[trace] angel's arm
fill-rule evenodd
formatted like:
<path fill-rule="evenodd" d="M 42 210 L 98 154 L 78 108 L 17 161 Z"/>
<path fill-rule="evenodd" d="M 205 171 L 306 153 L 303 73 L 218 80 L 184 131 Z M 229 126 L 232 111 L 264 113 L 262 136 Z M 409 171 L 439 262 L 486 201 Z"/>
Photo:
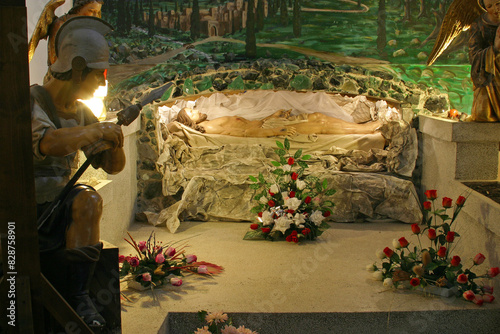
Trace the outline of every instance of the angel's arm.
<path fill-rule="evenodd" d="M 495 35 L 489 36 L 491 40 L 485 39 L 485 33 L 482 32 L 480 21 L 471 25 L 469 41 L 469 58 L 471 65 L 471 79 L 476 87 L 481 87 L 490 83 L 493 75 L 495 66 L 494 65 L 496 54 L 493 46 L 494 44 Z"/>

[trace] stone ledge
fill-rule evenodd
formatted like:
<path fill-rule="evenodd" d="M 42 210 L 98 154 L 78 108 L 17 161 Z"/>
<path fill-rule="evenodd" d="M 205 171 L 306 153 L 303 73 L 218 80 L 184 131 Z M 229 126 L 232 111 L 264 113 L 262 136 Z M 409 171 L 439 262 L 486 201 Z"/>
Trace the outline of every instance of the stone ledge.
<path fill-rule="evenodd" d="M 419 130 L 423 133 L 436 138 L 452 142 L 500 142 L 500 123 L 459 122 L 454 120 L 425 115 L 419 115 Z"/>

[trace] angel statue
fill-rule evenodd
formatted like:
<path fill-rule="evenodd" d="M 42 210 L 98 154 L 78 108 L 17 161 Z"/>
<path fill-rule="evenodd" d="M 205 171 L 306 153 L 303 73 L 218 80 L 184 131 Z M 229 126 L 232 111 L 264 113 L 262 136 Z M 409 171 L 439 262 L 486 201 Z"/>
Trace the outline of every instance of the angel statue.
<path fill-rule="evenodd" d="M 55 37 L 58 30 L 64 22 L 66 22 L 69 18 L 77 16 L 92 16 L 101 18 L 101 8 L 104 0 L 74 0 L 72 8 L 64 15 L 58 18 L 55 14 L 56 9 L 65 3 L 65 0 L 50 0 L 45 6 L 39 18 L 29 42 L 29 47 L 28 51 L 29 61 L 31 61 L 40 40 L 48 38 L 48 67 L 56 61 L 57 57 L 55 49 Z"/>
<path fill-rule="evenodd" d="M 437 39 L 427 62 L 429 66 L 434 62 L 460 33 L 470 28 L 470 32 L 468 45 L 469 49 L 469 60 L 471 64 L 471 76 L 474 91 L 471 115 L 471 120 L 481 122 L 500 122 L 500 61 L 497 57 L 500 51 L 500 0 L 453 0 L 445 16 Z"/>

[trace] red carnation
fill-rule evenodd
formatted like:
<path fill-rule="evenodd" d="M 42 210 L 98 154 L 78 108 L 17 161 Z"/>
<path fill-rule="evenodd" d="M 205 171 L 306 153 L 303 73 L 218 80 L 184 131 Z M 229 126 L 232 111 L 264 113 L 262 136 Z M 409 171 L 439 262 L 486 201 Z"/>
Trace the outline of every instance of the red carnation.
<path fill-rule="evenodd" d="M 253 224 L 251 224 L 250 227 L 252 230 L 255 230 L 259 228 L 259 225 L 255 223 Z"/>
<path fill-rule="evenodd" d="M 433 200 L 437 198 L 437 190 L 428 190 L 425 192 L 425 196 L 430 200 Z"/>
<path fill-rule="evenodd" d="M 446 257 L 446 253 L 447 251 L 446 247 L 441 246 L 437 252 L 437 255 L 442 258 Z"/>
<path fill-rule="evenodd" d="M 328 211 L 323 212 L 323 216 L 325 217 L 329 217 L 331 214 L 331 212 L 327 210 Z"/>
<path fill-rule="evenodd" d="M 289 196 L 290 198 L 294 198 L 296 194 L 295 191 L 290 191 Z"/>
<path fill-rule="evenodd" d="M 398 240 L 401 246 L 402 248 L 403 246 L 403 248 L 408 246 L 409 242 L 407 241 L 405 237 L 402 237 Z"/>
<path fill-rule="evenodd" d="M 297 181 L 298 176 L 299 175 L 295 172 L 292 172 L 291 177 L 291 179 L 295 181 L 296 179 Z"/>
<path fill-rule="evenodd" d="M 385 255 L 389 258 L 394 254 L 394 251 L 388 247 L 385 247 L 383 251 Z"/>
<path fill-rule="evenodd" d="M 452 243 L 454 240 L 455 236 L 455 232 L 451 231 L 449 231 L 446 236 L 446 240 L 448 243 Z"/>
<path fill-rule="evenodd" d="M 448 208 L 452 207 L 453 200 L 452 199 L 447 197 L 443 197 L 442 201 L 442 205 L 444 208 Z"/>
<path fill-rule="evenodd" d="M 294 158 L 292 157 L 291 156 L 288 160 L 288 165 L 293 165 L 294 163 Z"/>
<path fill-rule="evenodd" d="M 415 234 L 419 234 L 421 231 L 421 230 L 418 224 L 415 223 L 411 225 L 412 232 Z"/>
<path fill-rule="evenodd" d="M 410 285 L 411 285 L 415 287 L 419 285 L 420 285 L 420 281 L 419 278 L 415 277 L 410 280 Z"/>
<path fill-rule="evenodd" d="M 258 217 L 262 217 L 263 213 L 261 212 L 259 212 L 258 215 Z"/>
<path fill-rule="evenodd" d="M 268 233 L 272 230 L 270 229 L 272 228 L 265 227 L 261 228 L 261 230 L 262 232 L 267 234 Z"/>
<path fill-rule="evenodd" d="M 274 207 L 275 206 L 275 202 L 273 200 L 269 200 L 268 203 L 268 204 L 270 207 Z"/>
<path fill-rule="evenodd" d="M 463 196 L 459 196 L 457 200 L 456 201 L 456 205 L 459 206 L 463 206 L 466 200 L 467 199 Z"/>
<path fill-rule="evenodd" d="M 432 240 L 436 239 L 437 235 L 436 234 L 436 230 L 434 229 L 429 229 L 428 232 L 428 236 L 430 240 Z"/>
<path fill-rule="evenodd" d="M 432 206 L 431 202 L 427 201 L 426 200 L 423 204 L 424 211 L 425 210 L 429 211 L 431 210 L 431 206 Z"/>
<path fill-rule="evenodd" d="M 304 201 L 306 204 L 309 204 L 311 201 L 312 200 L 310 196 L 307 196 Z"/>
<path fill-rule="evenodd" d="M 451 265 L 455 267 L 459 266 L 461 262 L 461 258 L 458 256 L 453 256 L 452 260 L 451 261 Z"/>

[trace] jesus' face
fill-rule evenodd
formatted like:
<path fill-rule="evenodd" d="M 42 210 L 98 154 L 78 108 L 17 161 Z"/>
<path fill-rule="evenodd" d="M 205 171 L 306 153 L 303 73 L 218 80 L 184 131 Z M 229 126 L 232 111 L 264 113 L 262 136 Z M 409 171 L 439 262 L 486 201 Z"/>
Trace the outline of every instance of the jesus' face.
<path fill-rule="evenodd" d="M 207 119 L 207 115 L 199 112 L 200 111 L 188 108 L 185 108 L 185 110 L 188 115 L 194 122 L 198 124 L 199 123 L 206 120 Z"/>

